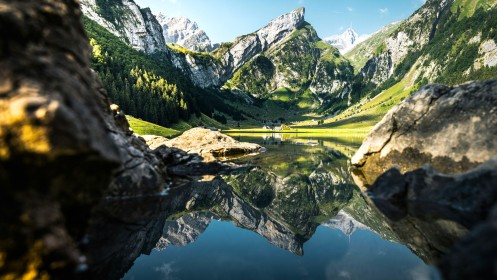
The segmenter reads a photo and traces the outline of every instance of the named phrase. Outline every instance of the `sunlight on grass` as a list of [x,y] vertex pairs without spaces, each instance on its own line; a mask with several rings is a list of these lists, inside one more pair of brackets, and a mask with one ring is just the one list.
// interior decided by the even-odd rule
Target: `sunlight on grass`
[[128,121],[135,134],[142,135],[154,135],[161,136],[169,138],[174,137],[180,134],[180,131],[164,127],[132,117],[131,116],[127,116]]

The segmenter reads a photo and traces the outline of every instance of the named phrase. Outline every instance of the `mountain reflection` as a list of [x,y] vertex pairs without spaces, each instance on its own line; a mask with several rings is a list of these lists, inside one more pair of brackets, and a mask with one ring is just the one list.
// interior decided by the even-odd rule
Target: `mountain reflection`
[[[304,254],[304,243],[311,238],[319,225],[339,230],[348,236],[356,230],[369,230],[387,240],[405,243],[413,241],[403,237],[406,233],[403,229],[412,228],[416,225],[408,224],[401,227],[385,218],[371,205],[353,182],[349,157],[336,149],[324,146],[325,141],[319,141],[319,146],[282,142],[268,148],[268,152],[231,161],[238,167],[213,177],[195,181],[171,189],[168,195],[152,198],[123,201],[108,201],[101,206],[88,236],[89,269],[84,277],[115,279],[121,278],[141,254],[150,254],[153,249],[167,251],[170,246],[181,247],[196,241],[214,220],[230,221],[237,226],[254,232],[262,236],[272,244],[299,256]],[[422,251],[421,256],[433,256]],[[418,248],[410,248],[416,253]]]

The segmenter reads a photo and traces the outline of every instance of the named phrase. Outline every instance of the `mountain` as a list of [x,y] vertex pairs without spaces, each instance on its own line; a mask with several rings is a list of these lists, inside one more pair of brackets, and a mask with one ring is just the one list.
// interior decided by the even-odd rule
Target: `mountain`
[[[347,108],[334,118],[325,121],[331,125],[353,125],[357,119],[363,119],[362,126],[372,128],[384,115],[392,107],[421,87],[429,83],[441,83],[451,85],[457,85],[468,81],[489,79],[497,76],[497,54],[496,49],[497,31],[494,27],[497,23],[497,0],[429,0],[406,20],[388,26],[376,33],[349,52],[346,56],[356,68],[357,74],[352,85],[353,90],[351,94],[355,105]],[[333,106],[329,110],[334,112]]]
[[[445,82],[452,84],[460,83],[475,78],[479,76],[470,73],[476,71],[482,68],[471,64],[477,64],[478,59],[492,59],[492,46],[488,50],[485,46],[495,40],[493,27],[494,20],[490,18],[496,14],[495,8],[497,1],[493,0],[481,0],[477,1],[461,0],[429,0],[411,16],[399,24],[394,24],[377,33],[368,40],[362,43],[357,49],[367,46],[376,48],[373,52],[369,52],[368,60],[360,72],[366,81],[379,85],[393,76],[396,80],[400,80],[410,72],[415,75],[409,79],[411,86],[416,79],[426,78],[428,81]],[[353,56],[347,56],[352,60],[361,59]],[[416,73],[412,73],[413,67],[418,68]],[[373,46],[372,41],[380,43]],[[496,65],[491,63],[487,65],[491,67]],[[466,12],[469,8],[473,13]]]
[[[135,49],[151,54],[158,52],[163,54],[148,71],[158,67],[171,70],[159,71],[170,85],[177,85],[183,94],[178,94],[177,103],[171,102],[170,108],[183,106],[189,113],[174,113],[181,118],[189,118],[193,114],[203,113],[209,116],[216,116],[224,122],[246,120],[256,124],[261,120],[278,118],[303,119],[305,114],[314,113],[324,121],[324,125],[333,127],[350,124],[359,118],[363,120],[360,125],[370,128],[392,107],[420,87],[430,82],[455,84],[477,79],[484,79],[497,76],[496,31],[496,0],[429,0],[406,20],[388,25],[364,41],[351,29],[333,40],[344,52],[353,44],[358,44],[343,56],[338,49],[320,39],[311,24],[305,21],[305,8],[300,8],[276,18],[257,31],[238,37],[232,42],[224,43],[212,52],[202,52],[175,44],[165,44],[162,27],[148,9],[141,9],[130,0],[84,0],[82,4],[85,15]],[[198,26],[185,19],[177,19],[178,27],[171,37],[176,41],[198,31]],[[112,81],[101,66],[100,74],[108,90],[112,91]],[[143,109],[139,102],[128,102],[130,107],[139,112]],[[131,88],[138,82],[137,78],[124,78],[121,74],[123,82],[134,80],[127,88]],[[131,98],[117,92],[117,102]],[[138,44],[132,44],[137,34],[143,34]],[[153,122],[154,114],[145,118]],[[200,35],[192,38],[202,41]],[[100,36],[100,41],[105,41],[105,36]],[[114,52],[107,47],[105,52]],[[149,81],[143,76],[142,81]]]
[[337,49],[321,41],[313,27],[308,22],[303,22],[301,26],[286,38],[271,48],[261,53],[240,68],[226,84],[227,88],[243,91],[257,97],[282,99],[286,99],[290,96],[295,96],[302,107],[317,107],[323,100],[332,96],[342,95],[346,90],[347,82],[353,78],[353,69],[345,58],[341,56]]
[[324,38],[323,41],[330,44],[335,47],[343,54],[345,54],[354,48],[358,44],[369,38],[370,35],[359,35],[351,28],[347,28],[343,33],[338,35],[334,35]]
[[189,50],[201,52],[204,51],[211,51],[213,48],[211,41],[205,32],[199,28],[197,23],[185,17],[174,17],[170,18],[163,14],[159,13],[157,19],[163,29],[163,32],[166,43],[174,43]]
[[149,53],[153,53],[159,51],[166,51],[166,47],[164,38],[162,34],[162,28],[155,17],[148,8],[142,9],[135,3],[131,0],[81,0],[80,4],[83,14],[103,27],[113,34],[119,37],[135,49]]

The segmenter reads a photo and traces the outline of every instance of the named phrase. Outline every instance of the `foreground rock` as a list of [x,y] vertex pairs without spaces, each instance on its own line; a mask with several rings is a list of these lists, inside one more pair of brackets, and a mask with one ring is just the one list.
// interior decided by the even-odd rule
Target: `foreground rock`
[[171,140],[165,138],[161,141],[155,137],[147,137],[146,139],[151,148],[155,149],[162,145],[177,148],[185,151],[191,154],[197,154],[203,157],[203,161],[211,162],[224,157],[238,156],[262,151],[262,147],[260,145],[251,143],[237,141],[234,139],[217,131],[201,128],[193,128],[183,133],[182,135]]
[[0,44],[0,117],[0,278],[19,279],[45,278],[49,275],[62,279],[73,274],[77,267],[85,267],[85,259],[78,245],[82,239],[92,211],[104,195],[139,195],[156,193],[163,189],[165,174],[158,157],[138,138],[130,135],[129,126],[123,114],[116,105],[111,108],[109,100],[98,79],[89,67],[90,48],[81,21],[78,0],[42,0],[38,1],[0,1],[0,36],[5,39]]
[[402,173],[413,170],[429,162],[436,169],[446,173],[460,173],[475,167],[489,159],[492,155],[497,154],[497,147],[495,140],[497,136],[497,93],[497,79],[483,82],[475,82],[457,87],[448,87],[440,85],[433,85],[426,87],[390,110],[380,123],[379,122],[366,138],[358,151],[352,159],[353,165],[360,166],[366,184],[371,185],[378,176],[393,166],[398,166]]

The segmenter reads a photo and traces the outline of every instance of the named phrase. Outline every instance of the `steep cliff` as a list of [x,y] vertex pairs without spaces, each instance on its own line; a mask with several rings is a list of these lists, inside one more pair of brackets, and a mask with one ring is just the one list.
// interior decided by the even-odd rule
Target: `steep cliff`
[[131,0],[81,0],[81,9],[85,15],[99,24],[115,35],[119,37],[135,49],[143,51],[147,53],[151,53],[159,51],[166,51],[165,41],[162,32],[162,28],[155,17],[148,8],[142,9],[135,3]]

